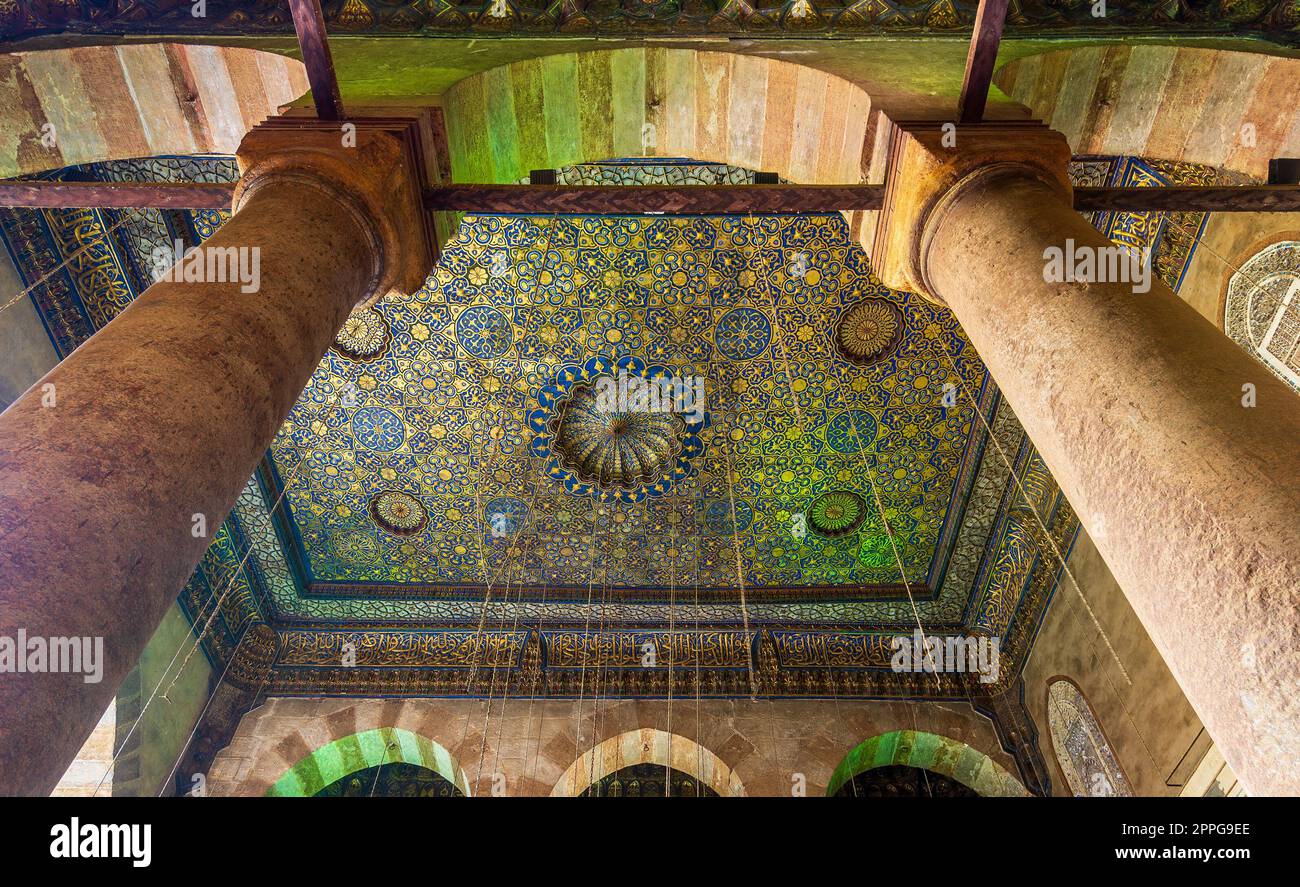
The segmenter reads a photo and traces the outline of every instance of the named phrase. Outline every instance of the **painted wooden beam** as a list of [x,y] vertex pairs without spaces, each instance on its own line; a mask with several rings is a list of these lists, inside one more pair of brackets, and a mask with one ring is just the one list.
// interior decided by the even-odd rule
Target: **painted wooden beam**
[[983,117],[1005,21],[1009,0],[980,0],[967,57],[962,88],[959,99],[959,124],[978,124]]
[[[795,214],[880,209],[884,186],[860,185],[587,186],[511,185],[465,184],[430,188],[425,191],[425,208],[431,211],[458,211],[484,213],[564,215],[634,214]],[[229,209],[233,198],[234,184],[121,182],[70,182],[38,181],[0,181],[0,207],[55,208],[84,208]],[[1186,186],[1074,189],[1074,206],[1078,211],[1219,212],[1300,212],[1300,185],[1267,186]]]
[[425,209],[495,213],[592,215],[607,214],[762,214],[827,213],[839,211],[879,209],[883,201],[884,186],[856,185],[582,186],[520,185],[470,185],[436,187],[425,191]]
[[233,184],[185,183],[79,182],[36,181],[0,181],[0,207],[51,208],[147,208],[170,209],[230,209],[235,188]]
[[328,42],[320,0],[288,0],[302,56],[318,117],[324,120],[338,121],[344,119],[344,111],[338,82]]
[[1078,188],[1074,190],[1074,208],[1082,212],[1105,211],[1200,212],[1300,212],[1300,185],[1273,185],[1268,186],[1181,186],[1114,188]]
[[[825,213],[856,210],[879,210],[883,201],[884,186],[859,185],[588,186],[489,185],[455,185],[428,189],[425,193],[426,209],[487,213],[579,215],[661,213],[674,214],[740,214]],[[1074,205],[1080,211],[1300,212],[1300,186],[1174,186],[1131,188],[1075,188]]]

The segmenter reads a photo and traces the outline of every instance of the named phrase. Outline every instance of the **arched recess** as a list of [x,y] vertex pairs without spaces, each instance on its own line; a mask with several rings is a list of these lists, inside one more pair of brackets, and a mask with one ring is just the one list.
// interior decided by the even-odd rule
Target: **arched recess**
[[880,767],[902,765],[925,769],[950,778],[970,788],[982,796],[1028,797],[1029,793],[1015,777],[985,754],[965,744],[941,735],[911,730],[901,730],[875,736],[857,746],[845,756],[832,775],[826,791],[827,796],[834,796],[840,788],[859,774]]
[[1271,232],[1266,238],[1255,243],[1234,258],[1224,276],[1218,318],[1226,334],[1259,360],[1287,384],[1300,391],[1300,288],[1300,230],[1286,229]]
[[1113,796],[1132,797],[1131,783],[1119,762],[1098,718],[1078,685],[1071,679],[1058,676],[1049,680],[1046,688],[1049,737],[1054,758],[1073,795],[1083,797]]
[[730,767],[712,752],[688,738],[653,728],[642,728],[609,738],[583,754],[565,772],[556,783],[551,793],[552,797],[578,797],[595,782],[626,767],[644,763],[668,766],[692,776],[724,797],[745,795],[744,786]]
[[996,71],[994,83],[1033,114],[1066,136],[1075,154],[1128,155],[1198,163],[1234,170],[1261,179],[1266,176],[1269,157],[1294,156],[1300,151],[1300,117],[1294,99],[1295,84],[1300,81],[1300,60],[1238,51],[1154,45],[1110,45],[1063,50],[1014,60]]
[[335,740],[317,749],[297,762],[266,791],[267,796],[295,797],[312,796],[325,787],[353,773],[389,763],[406,763],[424,767],[434,771],[457,787],[467,797],[470,793],[467,777],[449,751],[437,743],[404,729],[392,727],[382,727],[361,732]]
[[531,171],[622,157],[681,157],[776,173],[792,182],[844,184],[861,182],[870,100],[862,88],[826,72],[784,61],[726,53],[657,48],[637,48],[559,54],[500,66],[457,82],[443,97],[453,178],[455,182],[514,183]]
[[11,177],[77,164],[148,156],[214,153],[233,154],[246,131],[309,89],[302,63],[278,54],[232,47],[154,43],[31,51],[0,55],[0,177]]

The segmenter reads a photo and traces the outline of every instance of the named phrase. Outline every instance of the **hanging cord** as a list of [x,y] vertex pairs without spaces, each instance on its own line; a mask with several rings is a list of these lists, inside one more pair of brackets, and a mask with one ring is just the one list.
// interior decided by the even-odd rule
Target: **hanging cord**
[[[524,549],[516,543],[526,529],[531,529],[535,519],[540,479],[521,434],[520,452],[533,479],[527,505],[527,524],[513,529],[511,547],[515,550],[513,555],[508,547],[505,567],[506,577],[504,592],[499,611],[498,630],[504,630],[508,611],[514,609],[510,637],[518,634],[525,585],[524,573],[537,540],[535,533]],[[494,751],[494,775],[499,774],[500,748],[504,729],[505,711],[509,698],[511,677],[510,666],[506,665],[498,727],[497,742]],[[480,748],[479,767],[480,779],[489,732],[489,721],[499,666],[494,658],[488,693]],[[515,347],[514,375],[516,382],[524,378],[522,357],[517,346]],[[516,579],[516,601],[514,607],[510,608],[510,585],[512,576]],[[527,731],[531,733],[532,707],[530,703]],[[497,368],[500,358],[493,360],[493,369]],[[504,430],[506,412],[502,412],[502,425]],[[522,656],[526,645],[519,650]],[[549,252],[549,244],[543,255]],[[552,225],[557,221],[553,216]]]
[[[506,580],[498,629],[504,630],[507,616],[506,609],[513,609],[513,618],[510,633],[511,637],[518,635],[525,586],[524,573],[536,542],[535,533],[524,548],[513,545],[518,550],[510,560],[511,565]],[[498,726],[497,742],[494,751],[493,773],[499,773],[500,749],[504,729],[505,711],[509,698],[511,677],[510,666],[506,664]],[[536,506],[536,493],[539,485],[535,470],[531,470],[533,481],[528,510],[530,521]],[[494,660],[488,696],[490,713],[491,699],[495,689],[499,666]],[[487,715],[485,716],[479,766],[481,772],[487,738],[489,733]],[[515,579],[517,601],[510,608],[510,584],[512,575]],[[519,527],[514,534],[516,541],[523,533],[523,527]],[[520,648],[520,657],[524,654],[525,645]],[[531,731],[531,705],[528,731]],[[534,467],[530,458],[530,468]]]
[[[696,774],[703,774],[700,712],[701,702],[703,636],[700,630],[700,604],[699,595],[700,561],[703,545],[703,529],[700,524],[703,501],[703,484],[697,481],[697,494],[693,517],[696,541],[694,577],[695,642],[695,739],[697,754]],[[697,796],[703,796],[702,792],[697,790]],[[733,524],[735,519],[733,514],[732,518]]]
[[[789,395],[796,414],[801,440],[807,433],[807,423],[804,417],[798,394],[794,388],[794,377],[789,358],[789,348],[786,341],[786,332],[782,323],[775,288],[769,287],[772,316],[771,321],[774,332],[774,339],[780,347]],[[847,724],[840,705],[840,694],[838,686],[838,676],[831,662],[830,640],[828,636],[823,646],[823,663],[827,683],[830,689],[836,716],[843,723]],[[753,226],[754,218],[751,214],[749,221]],[[854,782],[853,790],[856,797],[857,787]]]
[[[590,635],[590,626],[596,562],[596,534],[598,522],[596,500],[593,496],[590,500],[590,511],[591,529],[589,545],[590,560],[585,621],[583,632],[583,646],[588,642]],[[580,656],[580,682],[579,693],[574,710],[575,760],[580,760],[582,754],[581,715],[583,700],[585,695],[587,654]],[[570,793],[576,793],[578,776],[578,772],[575,768]],[[592,766],[594,768],[594,745]]]
[[[189,748],[216,696],[215,690],[208,698],[184,744],[157,797],[163,797],[167,787],[172,781],[181,763],[185,751]],[[250,624],[241,635],[240,640],[235,649],[231,654],[214,687],[219,687],[233,664],[238,653],[249,633]],[[255,701],[261,697],[271,679],[273,668],[268,668],[258,689],[251,698]]]
[[994,433],[990,424],[979,409],[974,397],[965,380],[957,369],[955,361],[944,345],[944,356],[962,387],[964,393],[974,406],[974,411],[987,430],[988,436],[1010,473],[1011,479],[1021,494],[1047,542],[1078,595],[1121,673],[1130,685],[1132,680],[1092,609],[1084,597],[1078,582],[1056,542],[1040,516],[1014,467],[1012,462]]
[[673,738],[672,723],[673,682],[675,674],[675,648],[673,638],[675,627],[675,610],[676,561],[679,554],[676,524],[673,524],[671,535],[670,577],[669,598],[669,625],[667,637],[667,647],[669,654],[667,689],[666,731],[668,735],[668,753],[665,765],[665,797],[671,797],[672,775],[672,742]]
[[[525,749],[530,739],[538,690],[537,684],[541,677],[541,663],[540,658],[542,639],[542,632],[548,587],[548,583],[543,582],[541,599],[539,604],[535,630],[537,637],[539,656],[536,668],[533,673],[528,692],[529,698],[528,717],[525,734]],[[517,630],[520,615],[522,610],[524,583],[521,574],[515,626]],[[540,485],[540,479],[535,464],[530,461],[533,478],[533,492],[532,497],[535,502],[537,489]],[[497,747],[495,757],[499,761],[501,742],[501,732],[499,728]],[[520,772],[522,776],[528,772],[526,752]],[[543,707],[541,724],[544,728],[545,721],[545,708]],[[529,549],[529,555],[536,543],[535,538]]]
[[[610,552],[606,551],[602,559],[601,600],[598,617],[596,674],[593,684],[592,718],[593,732],[593,746],[599,745],[598,738],[603,733],[604,719],[603,714],[599,710],[599,700],[604,683],[608,678],[609,667],[604,650],[600,647],[600,639],[604,637],[605,627],[604,617],[608,605]],[[648,526],[648,496],[642,499],[642,528]],[[610,536],[613,532],[614,514],[611,508],[610,524],[606,532],[606,548],[610,547]],[[594,782],[595,755],[592,755],[589,777],[589,785]]]
[[[989,437],[1007,468],[1011,477],[1057,559],[1089,616],[1097,633],[1101,638],[1124,679],[1131,686],[1132,680],[1083,593],[1079,583],[1070,569],[1059,547],[1039,515],[1005,451],[994,433],[988,421],[976,406],[975,412],[987,430]],[[1102,675],[1138,736],[1145,752],[1158,772],[1164,772],[1154,756],[1142,732],[1120,693],[1103,669]],[[957,370],[951,354],[947,353],[945,345],[945,356],[952,367],[968,399],[974,404],[975,400],[965,380]],[[1076,621],[1080,617],[1075,613]]]
[[[604,551],[601,558],[602,572],[602,606],[598,621],[598,630],[593,647],[596,658],[593,681],[592,736],[592,754],[589,760],[588,789],[594,789],[596,756],[595,749],[599,747],[598,736],[597,710],[600,687],[600,679],[605,663],[605,654],[600,643],[603,632],[603,600],[608,581],[609,551]],[[591,639],[589,628],[593,603],[593,582],[589,583],[587,610],[587,625],[584,631],[584,645]],[[583,655],[583,688],[580,693],[576,715],[580,726],[585,692],[585,676],[587,655]],[[605,549],[610,547],[614,524],[614,509],[611,505],[608,513],[609,523],[605,531]],[[592,569],[591,573],[594,581],[596,545],[596,524],[593,523],[591,542],[593,553]],[[599,796],[597,792],[593,792],[593,797]]]
[[[475,491],[476,509],[480,526],[479,539],[480,562],[484,564],[484,577],[487,584],[478,630],[478,638],[483,638],[493,581],[488,578],[484,557],[487,530],[481,500],[482,470]],[[510,609],[509,590],[510,582],[521,560],[525,561],[531,553],[532,542],[527,552],[517,549],[515,554],[508,556],[498,572],[498,577],[505,575],[505,588],[498,610],[498,630],[503,630]],[[484,719],[480,745],[479,768],[479,779],[482,779],[482,769],[489,732],[489,722],[499,666],[494,656],[491,677],[484,708]],[[489,645],[482,641],[482,652],[475,664],[467,688],[467,695],[471,692],[479,670],[488,655]],[[510,674],[507,666],[498,734],[498,761],[500,739],[504,726],[504,712],[509,693]],[[534,482],[527,507],[527,525],[530,529],[534,521],[538,484]],[[514,610],[514,631],[518,630],[519,614],[523,600],[522,579],[517,589],[518,600]],[[523,378],[522,357],[516,344],[515,351],[515,382]],[[550,243],[540,236],[543,268],[550,250]],[[504,440],[508,412],[502,409],[499,439]],[[521,433],[521,452],[531,467],[531,461]],[[513,534],[516,539],[523,534],[525,528],[521,526]],[[468,729],[469,719],[468,714],[462,737],[463,744]],[[493,457],[501,448],[499,440],[494,446]],[[494,370],[500,358],[495,358],[492,365]],[[553,225],[557,217],[553,215],[551,221]]]

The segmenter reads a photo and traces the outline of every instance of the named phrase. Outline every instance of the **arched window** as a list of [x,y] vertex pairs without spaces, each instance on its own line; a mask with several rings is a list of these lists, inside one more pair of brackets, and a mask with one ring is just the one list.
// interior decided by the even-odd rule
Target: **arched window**
[[1268,245],[1246,260],[1229,280],[1224,307],[1224,331],[1291,386],[1300,389],[1300,240],[1282,240]]
[[1074,796],[1133,796],[1133,791],[1096,717],[1079,688],[1068,679],[1058,679],[1049,684],[1047,692],[1048,722],[1054,754]]
[[905,765],[889,765],[864,771],[843,783],[835,793],[834,797],[886,798],[924,798],[979,797],[979,792],[951,777],[922,768]]
[[719,797],[717,792],[691,775],[676,769],[653,763],[641,763],[622,768],[599,779],[581,793],[581,797]]
[[429,768],[403,762],[395,762],[360,770],[339,779],[316,792],[314,797],[402,797],[413,798],[436,797],[464,797],[463,793],[451,782],[440,774]]

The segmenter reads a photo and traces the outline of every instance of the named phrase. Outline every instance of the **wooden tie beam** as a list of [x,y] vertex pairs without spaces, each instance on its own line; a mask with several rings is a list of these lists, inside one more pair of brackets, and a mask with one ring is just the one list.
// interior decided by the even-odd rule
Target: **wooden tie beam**
[[230,184],[122,182],[69,182],[37,180],[33,181],[0,181],[0,206],[27,208],[95,208],[220,209],[230,210],[235,186]]
[[[471,212],[489,214],[592,215],[674,214],[678,215],[813,214],[880,209],[884,186],[858,185],[587,186],[467,184],[430,188],[424,194],[426,210]],[[235,186],[229,184],[70,182],[40,181],[0,181],[0,207],[37,208],[86,208],[229,209]],[[1074,190],[1074,206],[1077,211],[1174,212],[1300,212],[1300,185],[1270,185],[1266,186],[1176,186],[1125,188],[1079,188]]]
[[522,213],[584,215],[615,214],[732,214],[825,213],[840,211],[880,209],[883,200],[884,186],[812,185],[617,186],[498,185],[453,185],[426,190],[424,207],[431,211],[469,211],[483,213]]

